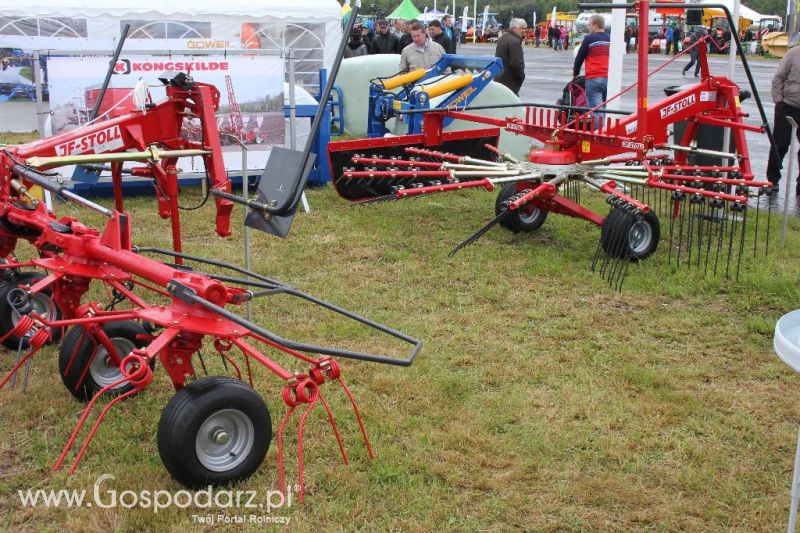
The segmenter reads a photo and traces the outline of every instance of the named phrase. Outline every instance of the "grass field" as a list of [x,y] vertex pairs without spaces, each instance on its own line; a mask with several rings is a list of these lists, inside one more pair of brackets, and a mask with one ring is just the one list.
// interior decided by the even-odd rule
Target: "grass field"
[[[529,530],[777,530],[785,528],[795,439],[800,415],[800,379],[775,357],[771,347],[775,319],[799,305],[800,223],[792,218],[787,248],[777,247],[778,218],[774,216],[772,255],[750,260],[737,283],[669,265],[664,253],[632,268],[623,292],[615,292],[589,270],[599,231],[585,222],[552,215],[535,235],[513,235],[498,228],[452,259],[445,253],[492,215],[493,195],[464,193],[352,210],[329,189],[309,191],[312,214],[298,214],[288,240],[253,234],[253,262],[255,269],[422,339],[426,343],[415,365],[403,369],[342,360],[343,373],[359,401],[377,458],[369,461],[343,394],[328,390],[352,463],[343,467],[323,411],[315,412],[306,430],[307,503],[272,512],[288,515],[297,529],[434,530],[524,529]],[[161,409],[174,393],[162,368],[148,391],[113,409],[75,475],[50,470],[83,408],[63,388],[56,368],[55,347],[36,358],[30,391],[2,390],[0,400],[0,528],[17,531],[148,531],[200,529],[191,516],[208,514],[208,509],[170,509],[22,508],[17,489],[91,489],[99,475],[114,474],[103,490],[180,490],[159,461],[155,435]],[[361,329],[284,298],[258,301],[253,315],[262,324],[288,336],[361,349],[405,349]],[[197,213],[183,214],[186,251],[241,263],[241,229],[229,240],[214,238],[210,206]],[[130,200],[136,244],[169,246],[168,224],[157,217],[153,198]],[[274,431],[286,411],[280,400],[281,382],[259,367],[255,385],[271,409]],[[236,488],[264,492],[278,488],[275,442],[258,474]],[[100,225],[98,217],[61,202],[56,212]],[[287,466],[292,479],[296,478],[295,431],[288,431]],[[223,366],[206,358],[210,373],[223,373]],[[197,202],[198,191],[185,191],[184,204]],[[12,367],[12,355],[0,358],[0,370]],[[250,513],[232,508],[227,514]]]

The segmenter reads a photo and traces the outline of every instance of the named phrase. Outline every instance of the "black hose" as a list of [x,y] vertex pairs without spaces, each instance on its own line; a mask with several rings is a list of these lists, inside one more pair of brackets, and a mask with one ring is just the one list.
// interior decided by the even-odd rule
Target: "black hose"
[[90,122],[94,120],[97,116],[115,68],[130,28],[130,24],[125,24],[122,29],[122,32],[111,60],[99,93],[98,98],[89,118]]

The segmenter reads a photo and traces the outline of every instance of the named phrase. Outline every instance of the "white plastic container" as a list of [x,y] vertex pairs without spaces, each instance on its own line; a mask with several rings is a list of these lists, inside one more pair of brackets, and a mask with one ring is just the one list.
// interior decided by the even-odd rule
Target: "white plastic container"
[[800,309],[798,309],[786,314],[779,319],[775,326],[774,341],[774,349],[779,358],[797,372],[800,372]]

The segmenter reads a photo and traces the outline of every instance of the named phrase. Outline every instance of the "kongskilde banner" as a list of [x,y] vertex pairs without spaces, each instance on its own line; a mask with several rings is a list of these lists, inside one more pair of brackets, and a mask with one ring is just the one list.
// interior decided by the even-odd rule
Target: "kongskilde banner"
[[[220,106],[216,118],[222,144],[226,151],[235,153],[226,155],[226,166],[239,169],[238,146],[232,136],[242,139],[253,154],[248,163],[249,168],[264,168],[265,152],[275,145],[283,146],[285,139],[283,80],[283,62],[278,56],[226,57],[211,56],[201,57],[178,56],[138,57],[133,56],[118,61],[99,112],[106,117],[115,117],[135,110],[132,92],[140,80],[146,83],[153,102],[159,102],[167,96],[161,78],[172,78],[181,72],[187,74],[197,81],[213,84],[220,92]],[[53,133],[57,134],[81,126],[87,122],[100,94],[100,81],[104,78],[108,65],[108,57],[58,57],[49,59],[48,80]],[[199,138],[202,133],[199,121],[186,118],[184,129],[186,136]],[[106,139],[86,139],[87,143],[114,143],[113,132],[109,132]],[[65,154],[80,153],[81,146],[65,146]]]

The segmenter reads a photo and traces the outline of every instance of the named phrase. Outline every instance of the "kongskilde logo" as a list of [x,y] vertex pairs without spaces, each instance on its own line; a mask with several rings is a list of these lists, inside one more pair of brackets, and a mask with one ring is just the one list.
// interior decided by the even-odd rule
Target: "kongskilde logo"
[[696,102],[696,94],[691,94],[682,99],[662,108],[660,112],[660,115],[662,119],[668,116],[670,116],[688,107]]
[[120,60],[115,65],[114,74],[129,74],[137,72],[153,72],[157,73],[173,71],[190,73],[200,71],[229,71],[229,62],[225,61],[142,61]]
[[120,126],[116,125],[99,131],[88,134],[55,146],[56,154],[60,156],[83,154],[89,152],[97,154],[124,147]]
[[290,516],[271,516],[274,510],[287,510],[292,507],[293,492],[298,489],[289,485],[285,494],[278,490],[271,490],[263,494],[253,490],[230,490],[224,489],[214,490],[210,485],[205,489],[194,491],[142,490],[138,491],[126,490],[119,491],[109,486],[109,482],[116,479],[114,475],[104,474],[97,478],[91,491],[85,489],[57,490],[30,489],[17,491],[21,503],[24,508],[43,507],[47,508],[58,507],[72,508],[85,507],[98,507],[104,509],[119,508],[130,509],[135,508],[148,509],[155,513],[173,507],[184,509],[221,510],[245,511],[245,514],[192,514],[194,523],[289,523]]

